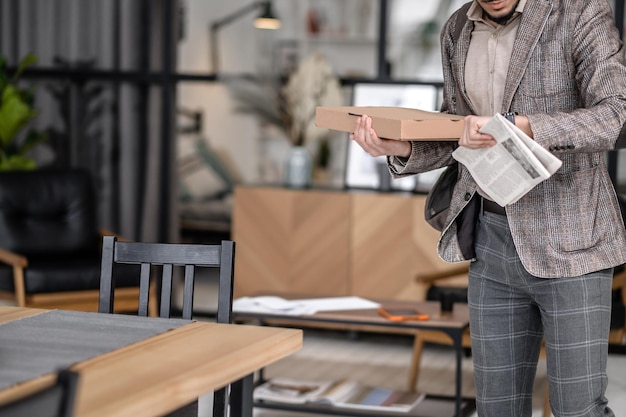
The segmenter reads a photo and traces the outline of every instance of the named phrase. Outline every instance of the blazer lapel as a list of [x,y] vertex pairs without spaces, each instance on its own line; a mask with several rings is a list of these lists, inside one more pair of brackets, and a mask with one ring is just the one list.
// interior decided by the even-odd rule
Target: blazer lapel
[[459,91],[457,93],[467,105],[471,112],[467,114],[477,114],[470,100],[465,88],[465,65],[474,24],[468,19],[466,22],[464,27],[454,45],[454,53],[455,57],[451,61],[451,66],[455,79],[458,80],[457,86]]
[[526,5],[522,14],[510,61],[503,97],[502,112],[510,111],[510,105],[528,64],[530,58],[544,29],[546,23],[553,6],[549,0],[529,0]]

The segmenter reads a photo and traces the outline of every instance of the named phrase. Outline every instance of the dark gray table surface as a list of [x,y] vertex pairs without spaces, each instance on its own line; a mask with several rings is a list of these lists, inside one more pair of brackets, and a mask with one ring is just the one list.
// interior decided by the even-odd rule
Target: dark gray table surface
[[0,324],[0,389],[67,367],[71,365],[131,344],[190,323],[188,320],[132,316],[128,315],[91,313],[62,310],[53,310],[44,313]]

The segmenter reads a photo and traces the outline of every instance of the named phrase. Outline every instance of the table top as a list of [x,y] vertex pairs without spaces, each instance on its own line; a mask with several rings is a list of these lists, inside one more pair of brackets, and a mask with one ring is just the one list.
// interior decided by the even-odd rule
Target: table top
[[381,316],[376,308],[348,310],[322,311],[312,314],[295,315],[264,312],[232,311],[235,319],[248,319],[253,318],[271,321],[276,320],[290,322],[311,322],[344,324],[381,327],[389,327],[418,330],[440,330],[445,332],[456,331],[462,331],[469,327],[469,310],[466,303],[455,303],[452,312],[442,315],[439,302],[427,301],[379,300],[372,299],[382,306],[395,309],[406,309],[415,308],[429,315],[429,320],[393,322]]
[[4,389],[106,353],[174,329],[189,324],[190,320],[159,318],[155,317],[148,319],[134,315],[103,314],[55,309],[42,311],[41,313],[4,323],[0,327],[0,390]]
[[[191,321],[184,325],[72,365],[71,369],[80,372],[80,381],[76,401],[75,417],[125,416],[144,417],[166,414],[195,400],[200,396],[235,381],[296,351],[302,347],[302,330]],[[0,403],[23,395],[51,383],[55,375],[47,374],[0,391]],[[0,336],[2,332],[2,324],[43,313],[50,310],[0,306]],[[96,313],[77,313],[88,319]],[[94,333],[101,332],[99,328],[93,327]]]

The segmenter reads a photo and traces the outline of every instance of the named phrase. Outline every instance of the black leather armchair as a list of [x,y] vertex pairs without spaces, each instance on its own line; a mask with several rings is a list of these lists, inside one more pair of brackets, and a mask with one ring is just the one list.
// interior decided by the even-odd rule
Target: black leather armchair
[[[102,233],[98,227],[95,193],[91,177],[87,171],[78,169],[0,172],[0,297],[14,299],[18,306],[93,311],[98,310]],[[124,267],[137,267],[122,265],[116,271],[116,311],[136,311],[138,295],[138,272],[125,270]],[[156,314],[156,305],[151,313]]]

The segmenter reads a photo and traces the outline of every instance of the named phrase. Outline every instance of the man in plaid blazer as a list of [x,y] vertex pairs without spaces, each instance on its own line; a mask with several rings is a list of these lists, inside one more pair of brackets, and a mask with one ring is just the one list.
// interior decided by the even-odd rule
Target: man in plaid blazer
[[478,131],[494,113],[503,113],[533,139],[564,162],[558,172],[515,203],[502,208],[485,197],[465,167],[461,165],[447,221],[437,247],[440,257],[449,262],[471,261],[468,294],[478,414],[487,417],[531,416],[534,377],[541,344],[545,336],[551,409],[556,416],[613,416],[604,395],[607,383],[606,368],[613,267],[626,263],[626,233],[615,192],[605,164],[605,152],[626,146],[626,61],[610,6],[606,0],[475,0],[450,16],[441,33],[444,82],[442,112],[466,115],[463,136],[456,142],[398,141],[379,138],[366,115],[358,120],[351,138],[372,156],[387,155],[391,174],[395,177],[417,174],[454,163],[451,153],[458,145],[476,149],[495,145],[494,138]]

